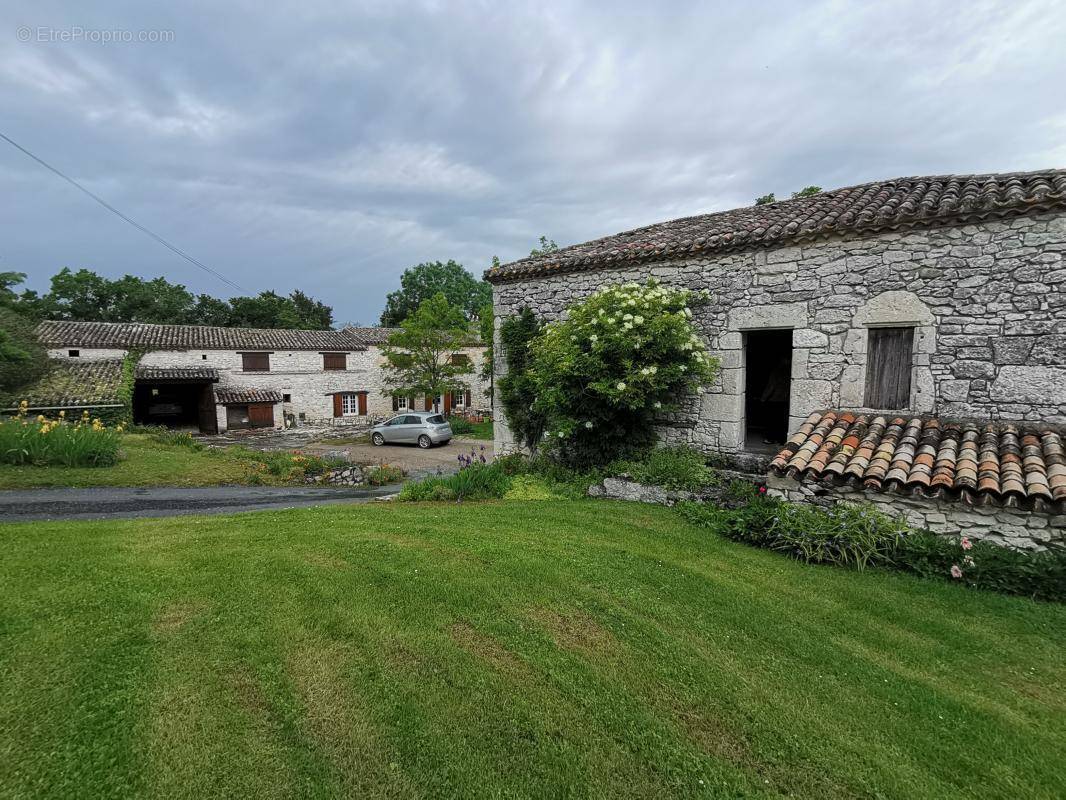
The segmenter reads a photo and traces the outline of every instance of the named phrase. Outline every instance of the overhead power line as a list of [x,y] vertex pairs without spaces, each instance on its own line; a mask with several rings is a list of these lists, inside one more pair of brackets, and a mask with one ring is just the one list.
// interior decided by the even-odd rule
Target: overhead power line
[[177,255],[228,285],[237,290],[246,293],[250,291],[221,274],[123,213],[106,201],[55,167],[45,161],[0,131],[0,137],[14,147],[91,198],[96,202],[126,222],[150,237]]

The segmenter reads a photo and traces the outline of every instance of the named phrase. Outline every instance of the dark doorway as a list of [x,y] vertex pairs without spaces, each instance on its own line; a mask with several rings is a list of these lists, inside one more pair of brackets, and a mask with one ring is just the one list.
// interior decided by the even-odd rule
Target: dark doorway
[[206,433],[216,432],[213,395],[210,383],[198,382],[148,382],[136,381],[133,394],[133,417],[136,424],[162,426],[179,429],[190,429]]
[[745,447],[749,450],[772,449],[784,443],[788,436],[792,354],[792,329],[747,332],[744,337],[746,378],[745,403]]

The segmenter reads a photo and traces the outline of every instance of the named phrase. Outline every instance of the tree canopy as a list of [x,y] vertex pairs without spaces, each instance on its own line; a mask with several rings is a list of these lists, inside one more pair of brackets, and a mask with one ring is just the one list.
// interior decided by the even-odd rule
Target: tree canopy
[[31,383],[44,374],[48,367],[48,361],[44,350],[34,335],[34,324],[21,315],[9,308],[0,308],[0,396],[5,396],[23,386]]
[[384,394],[394,396],[426,396],[436,397],[450,391],[469,388],[463,377],[472,373],[473,365],[469,359],[455,359],[451,357],[470,342],[470,327],[463,310],[450,304],[443,292],[439,292],[426,300],[401,323],[400,330],[392,335],[381,349],[387,361],[384,372]]
[[385,308],[380,319],[381,325],[387,327],[397,327],[426,301],[438,293],[443,294],[448,303],[462,312],[467,320],[475,319],[484,305],[491,302],[491,288],[489,284],[476,278],[459,263],[450,260],[421,263],[405,270],[400,280],[402,288],[387,295]]
[[333,321],[331,308],[298,290],[285,297],[269,290],[254,297],[235,297],[227,301],[206,294],[194,295],[182,285],[169,282],[165,278],[145,279],[129,275],[112,280],[85,269],[75,271],[65,268],[52,277],[50,290],[42,295],[28,289],[17,295],[11,288],[26,279],[23,273],[0,273],[0,304],[10,307],[29,318],[114,322],[137,322],[167,324],[195,324],[234,327],[329,329]]

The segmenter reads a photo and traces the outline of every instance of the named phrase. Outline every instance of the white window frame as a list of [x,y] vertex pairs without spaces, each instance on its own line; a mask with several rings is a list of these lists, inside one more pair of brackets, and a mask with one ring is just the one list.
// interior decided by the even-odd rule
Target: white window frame
[[409,402],[407,396],[397,396],[397,411],[405,411],[409,410]]
[[358,416],[359,406],[357,393],[341,393],[342,416],[346,417],[351,416]]
[[465,390],[463,389],[452,390],[453,408],[466,408],[465,399]]

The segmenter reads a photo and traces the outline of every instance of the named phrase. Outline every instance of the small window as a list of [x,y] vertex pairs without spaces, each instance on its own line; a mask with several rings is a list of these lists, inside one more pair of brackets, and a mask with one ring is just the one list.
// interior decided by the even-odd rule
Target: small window
[[346,416],[351,416],[358,415],[358,398],[356,394],[352,393],[345,393],[341,395],[342,409],[342,414]]
[[247,372],[256,371],[269,371],[269,353],[242,353],[243,367],[243,371]]
[[422,419],[417,416],[409,415],[404,418],[404,425],[422,425]]
[[396,416],[385,423],[386,426],[396,426],[404,424],[406,417],[402,416]]
[[80,350],[76,349],[69,349],[68,352],[68,357],[75,358],[80,356]]
[[409,406],[408,398],[404,396],[396,397],[396,410],[408,410]]
[[454,354],[450,356],[450,364],[454,366],[469,366],[471,362],[469,355],[460,353],[461,354]]
[[346,370],[346,353],[323,353],[323,370]]
[[204,354],[202,354],[202,360],[207,360],[208,357],[206,353]]
[[442,424],[446,422],[445,418],[441,415],[438,414],[428,417],[426,421],[431,424]]
[[283,397],[283,402],[288,403],[292,402],[291,401],[291,394],[287,393],[284,393],[282,397]]
[[865,391],[865,404],[868,408],[900,410],[909,408],[913,357],[914,327],[909,327],[869,328],[867,368]]

